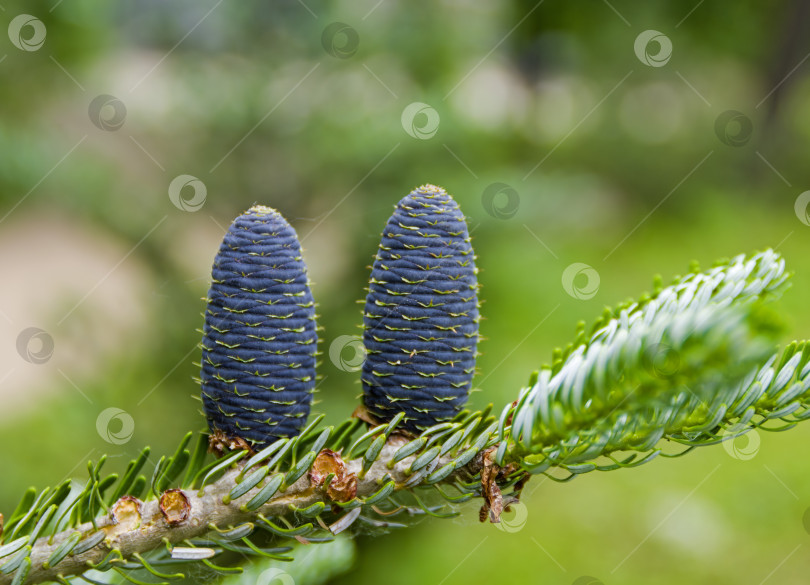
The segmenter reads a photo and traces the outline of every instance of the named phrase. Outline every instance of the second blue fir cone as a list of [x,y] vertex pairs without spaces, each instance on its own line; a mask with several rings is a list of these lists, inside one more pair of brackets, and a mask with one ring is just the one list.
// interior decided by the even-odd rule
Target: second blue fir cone
[[415,190],[400,201],[385,227],[373,266],[364,313],[364,343],[367,354],[362,373],[365,406],[371,415],[381,421],[388,421],[400,412],[404,412],[403,428],[415,432],[453,418],[466,403],[475,369],[479,314],[477,294],[478,286],[473,252],[465,219],[457,204],[445,190],[432,185],[425,185]]

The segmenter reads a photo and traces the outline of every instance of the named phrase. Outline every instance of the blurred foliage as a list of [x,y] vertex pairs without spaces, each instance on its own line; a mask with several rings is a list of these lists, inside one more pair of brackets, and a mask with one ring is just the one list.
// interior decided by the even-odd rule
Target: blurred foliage
[[[360,333],[360,304],[380,231],[397,200],[422,182],[439,183],[455,196],[468,217],[481,272],[485,338],[472,406],[501,405],[525,383],[529,372],[550,359],[550,348],[570,340],[578,319],[594,319],[603,307],[650,289],[653,273],[668,279],[696,259],[702,263],[770,246],[778,249],[796,275],[780,309],[792,318],[786,338],[805,337],[810,329],[810,229],[795,217],[794,201],[810,182],[804,147],[810,139],[810,89],[805,2],[641,3],[469,2],[237,2],[52,0],[2,1],[2,30],[19,13],[33,14],[45,24],[48,38],[40,50],[24,53],[0,37],[0,237],[24,220],[50,214],[132,252],[110,272],[142,267],[144,321],[137,332],[95,362],[92,376],[61,367],[87,400],[54,368],[57,358],[38,367],[18,359],[13,344],[23,324],[16,306],[3,306],[3,347],[15,369],[49,368],[48,391],[3,414],[0,441],[26,449],[4,449],[1,463],[18,471],[0,482],[0,510],[9,510],[26,486],[51,484],[107,451],[114,466],[150,443],[157,454],[169,450],[187,430],[202,427],[193,363],[210,264],[225,225],[255,201],[278,208],[299,230],[323,325],[320,410],[338,421],[356,405],[360,375],[337,368],[328,357],[332,339]],[[382,539],[362,539],[355,569],[337,582],[369,581],[455,583],[501,579],[508,565],[510,578],[569,583],[587,573],[607,583],[705,583],[772,578],[794,584],[810,569],[807,555],[790,553],[808,537],[801,518],[810,501],[807,473],[796,454],[810,437],[809,428],[783,436],[766,434],[753,461],[734,461],[722,448],[620,474],[593,474],[565,485],[536,482],[527,487],[528,523],[515,533],[478,525],[471,507],[454,524],[432,523]],[[64,323],[78,349],[91,346],[82,326],[105,288],[83,290],[38,309],[37,324],[57,336],[59,318],[89,291],[93,294]],[[634,39],[647,28],[661,31],[673,41],[673,56],[664,67],[645,67],[633,53]],[[181,173],[198,177],[208,189],[204,207],[193,214],[176,208],[166,195],[170,181]],[[600,275],[599,293],[589,300],[572,299],[561,287],[562,270],[576,261],[592,265]],[[437,134],[427,141],[404,132],[400,114],[413,101],[431,105],[441,117]],[[99,412],[112,405],[130,413],[135,435],[118,446],[102,440],[95,426]],[[126,120],[118,131],[102,131],[88,117],[89,103],[100,94],[112,94],[126,106]],[[754,131],[741,147],[727,146],[715,131],[716,118],[729,109],[749,117]],[[335,21],[354,28],[360,43],[350,58],[337,59],[324,50],[323,30]],[[481,198],[488,185],[506,182],[520,197],[513,217],[497,219]],[[36,292],[9,264],[3,286]],[[29,391],[0,383],[2,395]],[[32,240],[48,234],[46,218]]]
[[[272,585],[276,582],[280,585],[320,585],[328,582],[331,578],[349,571],[355,559],[356,547],[352,539],[342,536],[329,543],[314,545],[297,544],[290,555],[294,560],[287,562],[260,558],[252,560],[242,573],[228,579],[228,585]],[[213,571],[202,569],[198,575],[191,577],[196,582],[203,581],[214,578]]]

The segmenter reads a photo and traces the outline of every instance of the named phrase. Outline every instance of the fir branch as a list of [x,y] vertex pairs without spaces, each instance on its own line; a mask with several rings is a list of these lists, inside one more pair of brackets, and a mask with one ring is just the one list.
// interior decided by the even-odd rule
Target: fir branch
[[748,258],[742,255],[705,273],[694,272],[644,299],[610,311],[595,325],[593,334],[586,340],[581,332],[579,344],[558,355],[552,367],[543,368],[514,405],[506,408],[500,421],[510,420],[509,439],[501,445],[497,461],[502,462],[508,451],[522,460],[528,471],[539,472],[551,466],[567,466],[574,473],[593,470],[596,466],[584,462],[619,450],[650,451],[662,438],[678,430],[719,424],[724,413],[717,413],[717,399],[726,404],[740,382],[772,353],[773,321],[763,316],[763,303],[781,292],[787,277],[781,257],[769,250]]
[[[336,468],[327,467],[326,477],[317,477],[313,471],[317,453],[334,453],[322,449],[329,438],[346,443],[347,435],[312,426],[294,440],[281,439],[239,465],[245,451],[232,453],[214,466],[202,467],[196,477],[211,478],[211,472],[223,475],[197,491],[194,481],[185,490],[168,489],[158,497],[141,502],[130,496],[121,497],[106,514],[62,530],[42,501],[21,506],[26,513],[21,521],[13,515],[11,527],[25,525],[37,517],[36,526],[52,527],[48,535],[36,529],[0,549],[0,585],[10,584],[21,577],[25,583],[60,581],[91,569],[128,571],[145,569],[157,575],[156,566],[202,562],[210,565],[209,557],[224,550],[260,554],[264,551],[249,538],[261,528],[280,541],[294,539],[320,542],[350,527],[354,521],[377,526],[395,526],[386,516],[393,512],[436,513],[429,507],[404,508],[395,498],[398,491],[408,491],[440,481],[455,488],[460,493],[474,491],[477,462],[472,457],[488,445],[496,425],[488,413],[465,414],[456,422],[439,425],[411,443],[401,436],[390,436],[396,424],[382,425],[352,441],[350,450],[360,455]],[[355,486],[348,498],[329,488],[349,477]],[[81,493],[98,493],[98,466],[91,466],[90,488]],[[91,498],[74,498],[71,505],[74,510],[87,506]],[[372,457],[367,453],[378,437],[385,442]],[[196,555],[185,549],[201,547],[212,552]],[[155,477],[172,463],[157,463]],[[251,476],[264,469],[262,480],[252,483]],[[309,449],[314,448],[295,460],[296,448]],[[46,490],[39,499],[49,500]],[[458,431],[466,437],[458,441]],[[408,448],[414,442],[420,449]],[[162,579],[172,576],[161,572]]]
[[[457,504],[482,495],[491,520],[497,522],[501,508],[518,495],[529,474],[565,470],[570,478],[583,472],[636,466],[677,445],[680,455],[700,446],[713,445],[754,428],[782,430],[810,418],[810,342],[795,342],[767,359],[772,320],[763,318],[762,302],[780,291],[786,279],[781,258],[769,251],[751,258],[739,257],[704,274],[693,273],[637,303],[629,303],[605,316],[589,338],[581,338],[539,374],[497,421],[488,412],[464,412],[449,422],[434,425],[415,437],[399,434],[402,412],[389,423],[365,430],[358,418],[325,428],[318,417],[296,438],[277,440],[259,452],[232,451],[215,461],[205,454],[209,438],[202,434],[192,450],[188,433],[172,456],[161,458],[149,476],[141,473],[149,449],[133,461],[121,478],[101,475],[104,459],[88,466],[88,481],[84,486],[68,483],[38,493],[30,489],[6,522],[0,554],[0,585],[51,581],[64,582],[91,569],[116,571],[132,581],[140,570],[169,581],[195,562],[223,572],[238,570],[213,563],[233,552],[284,559],[290,541],[323,542],[337,533],[363,527],[390,528],[406,525],[398,519],[416,514],[448,516]],[[149,485],[145,502],[137,500]],[[781,429],[772,428],[771,421],[781,421]]]
[[[658,455],[680,456],[699,446],[715,445],[725,440],[731,440],[755,428],[766,430],[785,430],[810,417],[810,341],[792,342],[781,355],[775,354],[762,366],[754,369],[742,380],[717,389],[713,395],[701,396],[686,388],[674,388],[666,395],[657,397],[661,403],[642,410],[621,406],[608,416],[586,428],[578,428],[573,422],[570,429],[559,428],[559,438],[543,439],[529,445],[526,451],[518,447],[513,435],[501,444],[496,462],[518,462],[523,469],[532,474],[547,473],[556,468],[568,471],[567,480],[578,474],[596,470],[607,471],[646,463]],[[775,421],[782,423],[778,428],[766,425]],[[507,433],[515,433],[514,428],[507,427]],[[558,475],[548,475],[553,479],[559,479]],[[681,447],[673,453],[672,446]]]
[[[264,550],[251,540],[260,528],[275,535],[274,547],[294,538],[320,542],[333,531],[344,530],[353,521],[366,526],[389,527],[404,526],[388,517],[389,512],[443,514],[422,501],[426,492],[452,503],[487,494],[480,477],[487,457],[481,457],[503,437],[489,413],[466,413],[456,422],[437,425],[410,441],[389,432],[390,425],[380,426],[349,442],[328,428],[310,427],[297,447],[318,447],[317,438],[329,429],[331,437],[364,454],[346,462],[343,475],[356,478],[356,493],[348,502],[336,501],[310,471],[314,458],[303,457],[296,462],[282,457],[270,473],[246,491],[239,488],[272,456],[295,451],[295,441],[281,440],[240,464],[240,451],[217,463],[227,468],[219,479],[199,490],[192,486],[182,491],[188,503],[187,517],[172,525],[171,516],[160,509],[167,492],[136,507],[137,517],[119,513],[115,522],[116,506],[107,514],[35,540],[31,538],[0,552],[7,564],[0,566],[0,585],[10,584],[20,571],[26,571],[25,583],[60,581],[72,575],[80,575],[89,568],[131,570],[169,566],[174,571],[184,563],[210,562],[206,555],[229,550],[252,554]],[[653,417],[647,424],[657,427],[663,438],[690,448],[718,443],[777,418],[792,426],[810,417],[810,343],[792,344],[776,362],[776,355],[746,380],[716,397],[706,410],[696,412],[685,402],[676,423]],[[565,448],[579,448],[574,445],[555,445],[559,451],[554,457],[543,451],[547,464],[540,470],[529,457],[507,456],[502,473],[493,479],[500,489],[520,489],[524,470],[546,472],[548,468],[563,468],[574,474],[593,469],[610,470],[651,460],[640,456],[635,463],[598,465],[611,449],[595,449],[575,461],[561,455]],[[635,428],[631,425],[614,430],[615,437],[623,438],[622,449],[640,455],[650,449],[628,439]],[[711,419],[713,406],[729,404],[720,420],[707,429],[696,429],[695,420],[705,425]],[[40,498],[40,503],[30,506],[31,518],[45,518],[44,506],[50,498]],[[271,496],[257,506],[250,505],[269,487]],[[377,453],[368,453],[378,437],[385,442]],[[285,477],[295,481],[279,491]],[[177,551],[178,560],[172,568],[171,551]],[[186,549],[204,551],[196,559]],[[409,507],[400,496],[411,496]],[[583,444],[588,433],[580,431]],[[98,465],[90,470],[98,477]]]

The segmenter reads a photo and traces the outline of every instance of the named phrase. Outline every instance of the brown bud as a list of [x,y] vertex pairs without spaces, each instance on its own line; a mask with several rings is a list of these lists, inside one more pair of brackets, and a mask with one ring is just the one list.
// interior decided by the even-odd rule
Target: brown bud
[[111,511],[113,519],[116,525],[126,526],[126,530],[137,528],[140,526],[141,516],[140,512],[142,503],[139,499],[128,495],[120,498],[113,506]]
[[166,522],[171,526],[175,526],[180,524],[187,520],[190,514],[190,506],[188,498],[182,490],[178,489],[169,489],[162,494],[159,501],[159,506]]
[[348,502],[356,496],[357,488],[357,479],[355,474],[349,472],[345,463],[339,454],[329,449],[323,449],[317,456],[309,473],[310,481],[314,487],[322,487],[329,475],[334,475],[326,489],[328,498],[336,502]]
[[229,436],[216,429],[209,436],[209,452],[211,452],[218,458],[222,457],[229,451],[246,450],[253,454],[254,451],[249,443],[242,438]]
[[492,447],[483,452],[483,467],[481,473],[482,492],[484,503],[479,512],[479,520],[483,523],[488,516],[491,523],[499,523],[504,507],[502,492],[497,484],[497,480],[500,469],[494,461],[494,456],[496,451],[496,447]]
[[111,509],[111,513],[112,525],[104,528],[107,538],[114,538],[121,534],[137,529],[141,526],[141,515],[142,503],[139,499],[129,495],[126,495],[117,500],[113,505]]

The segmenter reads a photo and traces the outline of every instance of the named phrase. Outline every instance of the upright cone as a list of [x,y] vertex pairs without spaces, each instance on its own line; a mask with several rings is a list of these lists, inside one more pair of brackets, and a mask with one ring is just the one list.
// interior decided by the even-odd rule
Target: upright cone
[[374,418],[387,422],[399,412],[405,412],[402,427],[415,432],[455,417],[467,400],[475,367],[479,315],[477,295],[478,286],[473,251],[464,217],[455,201],[442,189],[429,184],[415,190],[400,201],[385,227],[379,249],[374,261],[364,313],[364,342],[367,354],[362,373],[365,407]]
[[301,430],[309,413],[315,382],[315,358],[317,343],[314,302],[308,283],[306,268],[295,231],[276,210],[262,206],[255,206],[234,220],[225,237],[213,264],[212,283],[208,296],[202,343],[202,399],[211,432],[230,439],[241,439],[259,448],[279,438],[297,435]]

